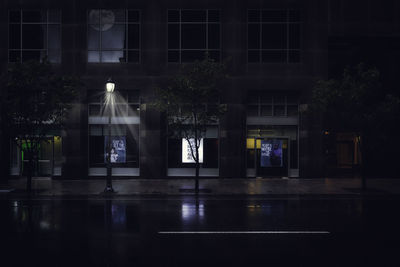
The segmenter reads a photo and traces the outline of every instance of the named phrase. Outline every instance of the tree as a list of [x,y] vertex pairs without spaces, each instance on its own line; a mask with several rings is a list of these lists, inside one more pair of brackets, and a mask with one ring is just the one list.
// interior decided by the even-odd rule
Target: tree
[[321,80],[317,81],[312,94],[312,98],[311,111],[322,115],[324,129],[329,132],[349,132],[354,133],[358,141],[362,162],[361,166],[362,188],[366,189],[366,178],[365,167],[368,161],[371,162],[374,154],[379,153],[379,146],[392,131],[393,125],[398,125],[399,122],[400,98],[392,94],[385,93],[380,82],[380,73],[376,68],[364,66],[361,62],[358,66],[345,68],[342,78],[337,79]]
[[205,135],[208,125],[217,123],[220,117],[225,111],[226,107],[219,103],[220,89],[223,82],[227,76],[226,71],[225,64],[216,62],[206,54],[205,58],[201,61],[196,61],[192,64],[188,65],[183,65],[178,74],[172,77],[167,85],[156,90],[157,96],[154,105],[158,110],[166,114],[168,125],[168,135],[179,138],[184,138],[188,144],[192,158],[195,164],[195,193],[198,194],[199,190],[199,179],[200,159],[199,150],[202,140]]
[[27,170],[27,191],[31,193],[31,184],[32,178],[38,159],[38,155],[41,143],[47,141],[47,135],[57,130],[62,129],[69,110],[77,95],[77,90],[81,85],[77,78],[67,76],[59,75],[52,71],[52,67],[48,61],[44,59],[40,62],[36,61],[30,61],[23,63],[12,64],[3,76],[4,83],[2,102],[2,122],[6,127],[8,135],[13,141],[24,153],[24,157],[28,159]]

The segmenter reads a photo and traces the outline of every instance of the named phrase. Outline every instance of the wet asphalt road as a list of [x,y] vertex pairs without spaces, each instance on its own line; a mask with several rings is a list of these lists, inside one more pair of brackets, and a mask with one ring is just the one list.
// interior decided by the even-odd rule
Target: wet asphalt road
[[27,200],[4,198],[0,201],[1,231],[0,266],[192,266],[400,266],[400,200],[400,196],[350,197],[297,197],[281,198],[205,197],[198,200],[192,197],[95,199],[66,199],[54,198]]

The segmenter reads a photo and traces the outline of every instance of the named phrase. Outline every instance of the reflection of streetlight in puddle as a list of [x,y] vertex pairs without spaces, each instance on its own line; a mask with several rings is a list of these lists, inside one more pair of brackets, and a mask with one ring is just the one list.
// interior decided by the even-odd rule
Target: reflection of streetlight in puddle
[[272,214],[272,206],[270,205],[266,205],[252,204],[247,205],[247,206],[249,213],[254,214],[260,214],[262,213],[268,215],[268,216]]
[[197,204],[187,203],[182,203],[182,209],[181,207],[182,217],[183,221],[186,222],[196,218],[204,219],[204,205],[201,203]]
[[40,225],[40,229],[43,230],[49,230],[50,228],[50,223],[48,221],[42,220],[39,225]]
[[126,225],[126,207],[125,205],[117,204],[112,204],[111,207],[112,220],[113,228],[116,228],[125,229]]

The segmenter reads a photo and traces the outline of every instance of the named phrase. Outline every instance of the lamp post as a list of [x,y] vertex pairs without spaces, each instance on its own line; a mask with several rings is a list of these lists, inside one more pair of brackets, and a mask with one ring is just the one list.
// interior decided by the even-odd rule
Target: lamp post
[[106,83],[106,92],[108,95],[108,109],[109,107],[108,114],[108,135],[107,150],[106,148],[107,154],[106,153],[107,159],[107,169],[106,186],[104,190],[105,193],[113,193],[114,191],[113,187],[112,186],[112,180],[111,153],[111,124],[112,108],[111,98],[115,88],[115,84],[111,78],[109,78]]

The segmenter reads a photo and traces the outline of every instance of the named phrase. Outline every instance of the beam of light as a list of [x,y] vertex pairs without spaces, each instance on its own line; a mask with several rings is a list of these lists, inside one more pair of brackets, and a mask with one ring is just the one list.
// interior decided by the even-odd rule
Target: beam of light
[[[139,107],[131,107],[126,99],[116,90],[112,93],[105,93],[104,97],[100,115],[104,118],[108,118],[109,114],[111,115],[112,131],[112,135],[118,135],[131,136],[135,141],[138,146],[141,146],[139,140],[139,132],[135,126],[136,124],[132,123],[132,118],[136,117],[138,122],[140,122],[140,112]],[[146,153],[145,148],[142,147],[141,150]],[[126,149],[132,149],[131,147]]]

